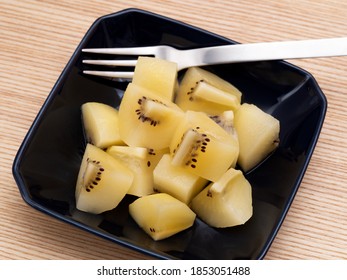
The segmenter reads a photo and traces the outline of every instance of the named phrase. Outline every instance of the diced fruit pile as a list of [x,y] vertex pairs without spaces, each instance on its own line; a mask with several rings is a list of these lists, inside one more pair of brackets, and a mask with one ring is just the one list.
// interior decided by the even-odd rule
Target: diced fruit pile
[[98,214],[115,208],[126,195],[132,195],[138,197],[129,207],[129,213],[139,226],[156,241],[166,238],[192,226],[197,216],[212,227],[229,227],[243,224],[250,219],[253,213],[252,202],[252,187],[243,174],[253,168],[278,146],[280,125],[278,120],[251,104],[241,104],[241,92],[225,80],[203,69],[194,67],[187,70],[180,84],[177,79],[177,67],[175,63],[150,57],[140,57],[136,66],[133,81],[128,85],[118,110],[105,104],[89,102],[82,105],[82,114],[84,129],[88,143],[82,161],[76,187],[76,207],[82,211]]

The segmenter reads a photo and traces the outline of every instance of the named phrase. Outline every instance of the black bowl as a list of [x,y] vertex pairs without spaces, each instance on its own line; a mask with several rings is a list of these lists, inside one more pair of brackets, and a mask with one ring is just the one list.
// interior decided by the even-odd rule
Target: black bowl
[[157,242],[151,240],[134,222],[128,214],[128,204],[134,199],[127,196],[115,210],[98,215],[87,214],[76,210],[74,194],[76,179],[86,142],[83,135],[80,108],[83,103],[90,101],[101,102],[118,107],[127,82],[109,80],[87,76],[80,73],[83,69],[81,49],[88,47],[122,47],[166,44],[182,49],[225,44],[235,44],[235,42],[204,30],[150,12],[134,9],[129,9],[97,19],[81,42],[56,83],[35,120],[18,152],[13,165],[13,174],[24,200],[34,208],[102,237],[158,258],[169,259],[263,259],[280,227],[299,187],[317,141],[324,120],[327,104],[326,99],[313,77],[305,71],[283,61],[229,64],[205,67],[233,84],[243,92],[243,102],[254,103],[280,120],[281,127],[279,148],[261,164],[245,175],[253,186],[254,215],[245,225],[223,229],[211,228],[197,218],[193,227],[168,239]]

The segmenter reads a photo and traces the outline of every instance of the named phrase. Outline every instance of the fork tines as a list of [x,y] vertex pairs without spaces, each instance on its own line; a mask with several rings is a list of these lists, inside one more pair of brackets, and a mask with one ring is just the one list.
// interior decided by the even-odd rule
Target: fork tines
[[[82,49],[82,52],[89,53],[104,55],[114,55],[129,56],[136,57],[136,59],[130,59],[104,60],[95,60],[89,59],[83,60],[83,63],[86,64],[102,66],[111,67],[129,67],[133,68],[136,64],[138,56],[145,55],[153,56],[158,48],[151,46],[146,47],[114,48],[92,48]],[[83,72],[84,74],[101,76],[105,77],[116,78],[127,78],[131,79],[135,73],[131,70],[127,71],[111,71],[89,70],[84,70]]]
[[126,71],[108,71],[90,70],[83,70],[83,73],[89,75],[105,77],[111,78],[132,79],[134,74],[134,72]]
[[[109,67],[131,67],[131,70],[127,71],[120,71],[88,70],[84,70],[83,73],[90,75],[106,77],[111,78],[125,78],[130,79],[134,76],[133,68],[136,64],[137,60],[135,59],[118,59],[114,60],[108,59],[107,60],[103,59],[86,59],[81,62],[90,65],[95,65]],[[129,53],[125,53],[125,48],[121,48],[119,49],[82,49],[83,52],[94,53],[98,54],[117,54],[124,55]]]
[[138,60],[94,60],[89,59],[81,61],[86,64],[98,65],[109,66],[130,66],[128,67],[135,66],[137,61]]
[[[85,64],[97,65],[106,66],[111,66],[115,67],[119,66],[126,67],[134,67],[136,64],[137,60],[83,60],[82,62]],[[83,72],[84,74],[114,78],[127,78],[131,79],[133,77],[134,73],[133,71],[111,71],[91,70],[84,70]]]

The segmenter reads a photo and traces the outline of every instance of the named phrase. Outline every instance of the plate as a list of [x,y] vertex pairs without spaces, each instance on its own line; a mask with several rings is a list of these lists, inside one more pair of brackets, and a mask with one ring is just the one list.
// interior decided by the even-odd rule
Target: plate
[[94,22],[84,37],[61,74],[27,134],[17,154],[13,164],[13,174],[23,198],[29,205],[45,213],[99,236],[160,259],[263,259],[274,239],[297,192],[315,147],[324,119],[327,106],[326,98],[311,74],[293,65],[283,61],[226,64],[204,67],[230,82],[243,92],[243,102],[253,103],[280,120],[281,127],[279,148],[258,166],[245,175],[253,187],[253,217],[244,225],[230,228],[218,229],[210,227],[197,218],[192,228],[162,241],[152,241],[135,223],[128,214],[128,205],[134,198],[127,196],[117,208],[99,215],[92,215],[76,210],[74,194],[77,175],[86,144],[82,129],[80,106],[85,102],[94,101],[118,107],[127,84],[127,81],[111,80],[83,75],[81,71],[87,67],[82,64],[81,48],[94,47],[120,47],[143,46],[164,44],[183,49],[237,43],[231,40],[201,29],[151,12],[135,9],[128,9],[101,17]]

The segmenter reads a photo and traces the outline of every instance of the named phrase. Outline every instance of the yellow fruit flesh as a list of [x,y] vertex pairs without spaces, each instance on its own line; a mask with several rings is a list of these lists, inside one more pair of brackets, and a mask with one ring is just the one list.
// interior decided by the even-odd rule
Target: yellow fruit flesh
[[114,108],[108,105],[100,103],[94,102],[90,102],[83,104],[81,108],[82,112],[83,125],[88,141],[89,142],[100,148],[106,148],[112,145],[124,145],[124,142],[121,140],[119,132],[119,120],[118,111]]
[[188,98],[182,99],[187,102],[180,102],[179,105],[184,111],[189,110],[199,111],[204,112],[208,114],[218,114],[226,110],[235,110],[241,105],[237,97],[229,93],[223,91],[205,82],[198,82],[195,88],[186,94]]
[[196,215],[187,205],[175,198],[165,193],[161,193],[159,194],[155,194],[139,198],[129,205],[129,213],[139,226],[149,235],[155,240],[160,240],[171,236],[192,226]]
[[154,178],[154,185],[156,190],[160,192],[167,193],[187,204],[189,204],[192,198],[200,192],[207,183],[208,181],[188,171],[184,168],[180,166],[176,166],[172,165],[171,161],[171,157],[169,154],[165,154],[160,161],[154,170],[153,174]]
[[157,165],[158,163],[161,159],[163,155],[168,153],[170,152],[168,146],[167,148],[161,149],[159,149],[147,148],[148,156],[149,163],[150,167],[154,169]]
[[211,184],[202,191],[192,200],[191,207],[194,212],[204,221],[211,226],[216,227],[229,227],[244,224],[251,217],[253,212],[252,201],[251,186],[240,170],[230,169],[216,182]]
[[240,152],[238,163],[244,171],[248,171],[254,167],[259,163],[270,153],[275,149],[276,149],[279,143],[279,138],[280,124],[277,119],[266,113],[253,104],[244,103],[235,114],[234,125],[238,135],[239,140]]
[[131,170],[134,176],[133,184],[130,188],[127,193],[128,194],[140,197],[146,195],[153,193],[153,167],[149,164],[149,160],[147,148],[138,147],[118,146],[112,146],[107,149],[107,153],[115,158],[120,161]]
[[158,96],[147,90],[132,83],[130,83],[125,92],[119,110],[119,129],[122,140],[129,146],[137,146],[156,149],[162,149],[168,147],[175,129],[183,116],[183,112],[177,105]]
[[208,114],[218,114],[226,110],[235,110],[240,106],[241,96],[241,92],[228,82],[205,70],[197,67],[193,67],[188,69],[183,78],[175,99],[176,104],[185,111],[188,110],[202,111]]
[[82,211],[97,214],[115,208],[124,197],[132,185],[134,174],[125,166],[102,150],[88,143],[82,161],[76,185],[75,198],[76,196],[76,208]]
[[151,57],[139,57],[136,65],[132,82],[153,92],[166,99],[166,100],[173,101],[174,91],[176,87],[177,77],[177,64],[169,61]]
[[205,114],[200,112],[186,111],[184,120],[176,130],[170,146],[170,151],[173,159],[172,164],[184,167],[192,173],[208,180],[215,181],[228,169],[236,164],[239,151],[238,143],[236,139],[229,134]]
[[220,126],[229,134],[233,136],[236,140],[238,139],[236,131],[234,127],[234,112],[231,110],[227,110],[229,111],[225,111],[220,114],[214,115],[209,115],[209,117],[213,120]]

